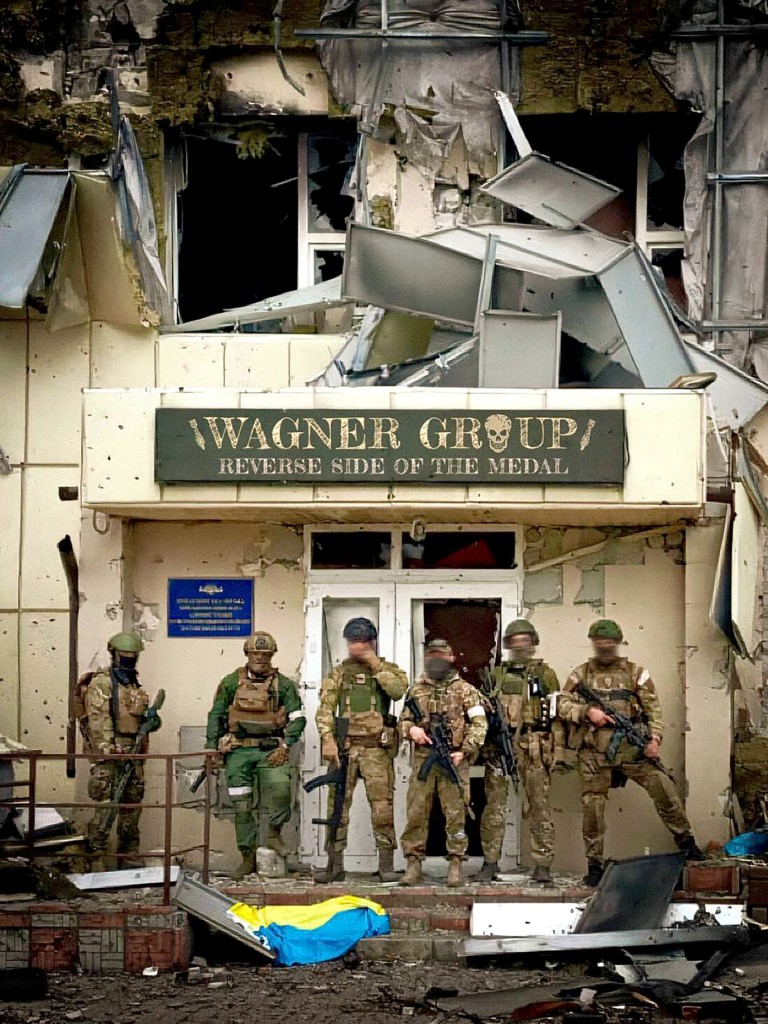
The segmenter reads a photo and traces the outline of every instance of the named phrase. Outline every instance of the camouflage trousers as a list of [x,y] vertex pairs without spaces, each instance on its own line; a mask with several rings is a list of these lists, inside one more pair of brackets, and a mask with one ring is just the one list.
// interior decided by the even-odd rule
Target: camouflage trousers
[[[117,782],[129,762],[104,761],[91,764],[88,786],[88,798],[95,802],[110,802]],[[141,809],[137,807],[133,809],[119,809],[117,816],[117,849],[119,853],[133,853],[138,851],[140,843],[140,832],[139,825]],[[87,827],[86,832],[91,850],[102,851],[107,849],[109,836],[104,830],[111,812],[109,808],[97,808]],[[141,803],[144,795],[144,762],[135,761],[131,779],[122,797],[124,803]]]
[[[525,790],[527,807],[524,815],[529,825],[531,857],[534,865],[551,866],[554,856],[555,828],[550,804],[551,736],[547,733],[530,732],[522,738],[522,748],[518,747],[518,771]],[[510,779],[502,773],[499,747],[494,744],[486,744],[482,751],[485,761],[485,784],[486,806],[481,819],[480,832],[484,860],[496,864],[500,858],[506,825],[507,807]]]
[[605,805],[611,785],[613,771],[618,770],[627,778],[637,783],[649,794],[662,821],[675,837],[691,835],[691,828],[682,801],[671,779],[662,771],[645,760],[611,765],[607,763],[604,756],[592,750],[579,751],[578,766],[582,787],[582,827],[585,852],[588,861],[602,861],[603,856],[605,829]]
[[447,855],[463,857],[466,853],[468,840],[465,829],[466,811],[465,804],[470,800],[469,764],[464,760],[457,769],[464,796],[454,782],[439,768],[433,766],[424,782],[418,778],[419,771],[428,755],[420,753],[418,749],[414,752],[413,765],[407,793],[407,817],[406,826],[401,836],[401,845],[405,856],[414,856],[421,860],[425,859],[430,816],[435,797],[437,797],[445,817]]
[[280,766],[271,766],[266,762],[271,751],[252,747],[239,747],[226,755],[225,765],[228,789],[235,811],[235,826],[237,847],[242,852],[255,851],[260,844],[260,822],[265,820],[268,825],[278,828],[289,820],[291,812],[291,768],[288,764]]
[[[336,834],[335,849],[342,852],[347,845],[349,817],[353,798],[358,779],[362,778],[371,812],[372,827],[377,850],[394,850],[396,846],[394,823],[394,767],[392,757],[388,750],[380,747],[366,747],[351,745],[349,752],[349,765],[341,820]],[[328,796],[328,818],[332,815],[336,787],[330,786]]]

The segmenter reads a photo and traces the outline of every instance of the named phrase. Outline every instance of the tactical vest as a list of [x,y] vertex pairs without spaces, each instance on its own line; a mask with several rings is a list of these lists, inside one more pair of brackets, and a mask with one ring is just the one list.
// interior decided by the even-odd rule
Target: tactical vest
[[[636,673],[636,666],[625,658],[618,658],[608,665],[601,664],[595,659],[590,659],[587,663],[584,682],[618,713],[634,719],[644,711],[636,693],[634,680]],[[611,724],[594,729],[590,729],[584,738],[585,745],[604,755],[611,743],[614,730]],[[618,760],[623,760],[622,753],[636,755],[634,748],[629,748],[626,741],[622,740]]]
[[347,658],[341,665],[341,676],[338,708],[340,716],[349,719],[348,734],[351,740],[380,740],[389,716],[390,701],[376,679],[370,667]]
[[519,722],[524,727],[534,728],[542,724],[541,697],[529,698],[529,683],[531,679],[542,676],[544,663],[540,658],[523,662],[506,662],[496,668],[493,675],[496,685],[495,692],[504,707],[505,717],[511,728],[515,728]]
[[[460,677],[456,677],[448,682],[433,683],[429,682],[424,685],[429,688],[428,692],[423,692],[416,698],[427,721],[433,714],[445,715],[451,732],[452,749],[458,750],[462,747],[467,729],[460,687],[452,684],[461,683]],[[429,748],[423,748],[426,752]]]
[[265,679],[253,679],[249,677],[247,668],[243,667],[238,670],[238,685],[228,712],[228,730],[239,737],[270,737],[280,733],[287,723],[287,713],[285,707],[279,705],[278,673],[274,672]]
[[136,736],[144,714],[149,706],[149,694],[139,685],[125,685],[119,684],[117,688],[118,700],[118,713],[115,725],[115,733],[122,735]]

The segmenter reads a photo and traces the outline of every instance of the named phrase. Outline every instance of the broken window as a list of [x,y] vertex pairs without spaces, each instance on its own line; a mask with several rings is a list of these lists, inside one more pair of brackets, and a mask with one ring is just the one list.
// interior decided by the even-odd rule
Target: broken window
[[391,536],[390,532],[349,531],[351,532],[312,532],[311,569],[389,569],[391,565]]
[[515,567],[515,532],[462,532],[428,532],[422,541],[415,541],[405,534],[403,538],[403,567],[425,569],[510,569]]
[[275,121],[240,130],[214,129],[210,134],[185,138],[176,158],[183,166],[182,173],[170,176],[183,184],[169,196],[168,225],[177,222],[178,272],[176,295],[179,322],[190,321],[333,278],[342,272],[346,223],[355,202],[349,186],[355,157],[355,134],[353,122],[335,121],[332,128],[323,123],[311,132],[298,132],[289,119]]

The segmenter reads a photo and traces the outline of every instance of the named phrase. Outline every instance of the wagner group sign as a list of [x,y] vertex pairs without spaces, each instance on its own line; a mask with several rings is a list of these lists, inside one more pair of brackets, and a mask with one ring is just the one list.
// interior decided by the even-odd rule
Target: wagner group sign
[[156,410],[155,478],[161,482],[281,483],[384,482],[451,483],[622,484],[624,477],[625,449],[624,411],[618,410],[350,410],[284,409],[167,409]]

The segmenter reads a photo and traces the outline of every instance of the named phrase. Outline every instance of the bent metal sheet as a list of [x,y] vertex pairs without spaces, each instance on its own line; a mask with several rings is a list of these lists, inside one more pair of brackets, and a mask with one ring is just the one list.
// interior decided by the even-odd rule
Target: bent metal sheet
[[446,410],[184,409],[156,409],[155,479],[160,482],[356,483],[385,482],[446,483],[623,484],[625,461],[625,427],[623,410]]

